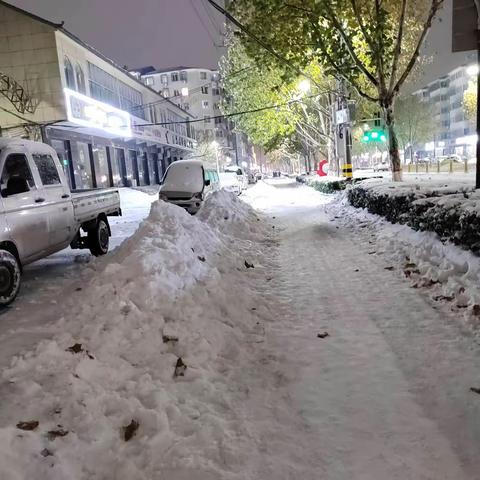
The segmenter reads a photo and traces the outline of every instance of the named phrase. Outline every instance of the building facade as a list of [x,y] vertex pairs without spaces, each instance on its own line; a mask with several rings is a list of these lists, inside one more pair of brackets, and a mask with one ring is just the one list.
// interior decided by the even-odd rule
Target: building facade
[[219,71],[217,70],[180,66],[161,70],[150,67],[146,67],[131,71],[131,73],[141,79],[144,83],[175,103],[181,108],[192,114],[195,118],[195,131],[197,141],[201,143],[210,143],[215,141],[225,162],[241,165],[248,169],[253,168],[255,161],[253,146],[249,142],[245,135],[235,130],[233,121],[223,117],[220,106],[224,98]]
[[476,129],[474,123],[466,117],[463,102],[465,92],[476,76],[478,67],[474,65],[465,65],[457,68],[446,75],[430,83],[414,93],[422,102],[427,102],[433,107],[434,115],[433,121],[436,133],[432,137],[431,141],[425,145],[425,151],[430,155],[437,156],[456,154],[467,157],[474,155],[476,140]]
[[[190,124],[192,115],[139,80],[66,30],[61,26],[0,1],[0,83],[0,126],[2,136],[17,136],[44,141],[53,146],[59,155],[72,189],[80,189],[101,187],[146,185],[159,183],[167,166],[174,161],[188,155],[195,147],[194,127]],[[7,88],[14,84],[14,89]]]

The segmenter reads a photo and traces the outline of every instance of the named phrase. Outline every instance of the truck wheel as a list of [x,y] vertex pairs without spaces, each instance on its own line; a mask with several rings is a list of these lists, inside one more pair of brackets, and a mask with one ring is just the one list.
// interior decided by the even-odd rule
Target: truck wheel
[[99,256],[104,255],[108,252],[109,244],[109,228],[107,222],[103,219],[99,219],[97,223],[95,228],[88,231],[88,244],[91,254],[95,256]]
[[21,270],[19,262],[15,256],[6,250],[0,250],[0,307],[6,306],[13,302],[17,295],[20,288],[21,278]]

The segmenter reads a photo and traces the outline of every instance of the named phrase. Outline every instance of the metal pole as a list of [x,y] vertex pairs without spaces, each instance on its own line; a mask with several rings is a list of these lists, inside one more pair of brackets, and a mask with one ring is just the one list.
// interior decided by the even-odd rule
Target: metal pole
[[[477,28],[477,69],[479,70],[477,74],[477,101],[476,110],[477,114],[476,125],[477,140],[476,145],[476,184],[475,188],[480,190],[480,24]],[[477,11],[477,15],[480,15]],[[477,6],[478,9],[478,3]]]
[[475,0],[475,4],[477,11],[477,71],[477,104],[476,106],[477,110],[476,131],[477,135],[476,150],[476,183],[475,188],[480,190],[480,0]]

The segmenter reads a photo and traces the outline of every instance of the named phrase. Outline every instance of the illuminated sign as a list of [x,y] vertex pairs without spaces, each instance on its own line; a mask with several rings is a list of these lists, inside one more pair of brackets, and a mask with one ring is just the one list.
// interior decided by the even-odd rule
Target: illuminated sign
[[66,100],[67,114],[68,121],[85,127],[96,128],[115,135],[126,138],[132,136],[131,119],[130,114],[114,107],[81,94],[75,91],[65,88],[64,91]]

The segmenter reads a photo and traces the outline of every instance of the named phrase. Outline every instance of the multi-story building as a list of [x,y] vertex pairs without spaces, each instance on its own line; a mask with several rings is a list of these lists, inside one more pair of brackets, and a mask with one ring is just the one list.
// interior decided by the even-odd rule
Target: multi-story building
[[193,68],[182,66],[159,70],[150,66],[131,71],[131,73],[141,79],[148,86],[156,90],[162,95],[193,115],[195,119],[195,131],[198,142],[211,142],[215,141],[221,150],[223,158],[230,162],[250,168],[254,159],[253,150],[245,136],[235,131],[233,122],[223,117],[220,108],[221,103],[224,99],[218,70],[202,68]]
[[62,24],[56,24],[0,0],[0,131],[2,136],[18,136],[45,141],[55,148],[61,159],[72,189],[114,186],[145,185],[159,182],[168,164],[189,154],[195,147],[192,115],[67,31]]
[[446,75],[430,83],[414,93],[423,101],[431,104],[434,112],[433,124],[436,132],[430,141],[425,146],[425,150],[437,156],[452,154],[458,154],[464,156],[472,155],[476,144],[476,131],[474,123],[466,117],[463,105],[464,94],[477,73],[476,65],[464,65],[453,70]]

